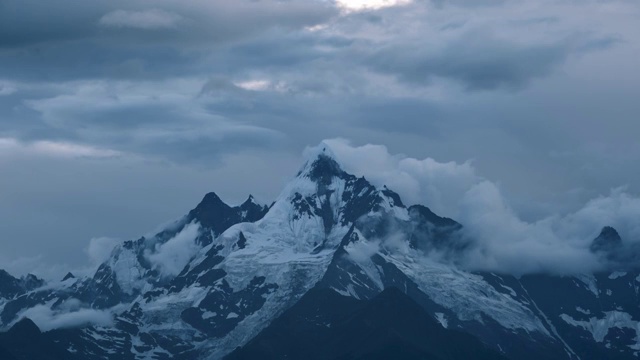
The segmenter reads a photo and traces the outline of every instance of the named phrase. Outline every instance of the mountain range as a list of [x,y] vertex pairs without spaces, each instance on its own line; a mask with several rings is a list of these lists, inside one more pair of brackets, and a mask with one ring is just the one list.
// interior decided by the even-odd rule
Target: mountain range
[[447,254],[447,260],[471,246],[469,238],[461,235],[465,225],[433,213],[426,205],[406,205],[392,189],[372,185],[367,179],[347,173],[329,147],[321,143],[271,206],[258,204],[253,197],[236,207],[227,205],[214,193],[209,193],[191,212],[154,235],[120,243],[91,276],[77,277],[70,273],[59,281],[46,282],[32,275],[18,279],[0,270],[0,324],[7,332],[0,334],[0,354],[3,359],[103,359],[110,360],[165,359],[449,359],[636,359],[640,353],[640,271],[621,264],[631,255],[621,252],[624,242],[615,229],[606,226],[593,241],[589,251],[621,263],[619,271],[560,276],[548,274],[514,275],[467,271],[430,253]]

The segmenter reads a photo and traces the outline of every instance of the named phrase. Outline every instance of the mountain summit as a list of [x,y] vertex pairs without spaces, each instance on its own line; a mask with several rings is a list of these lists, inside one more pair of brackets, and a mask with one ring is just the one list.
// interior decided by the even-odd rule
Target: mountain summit
[[618,248],[622,245],[622,240],[619,234],[613,227],[609,226],[605,226],[602,230],[598,237],[594,239],[590,247],[592,252],[609,252],[614,250]]
[[335,154],[327,144],[321,143],[318,147],[310,149],[305,153],[306,161],[302,168],[298,173],[298,177],[307,177],[316,182],[324,184],[328,184],[332,177],[343,177],[346,175],[339,163]]

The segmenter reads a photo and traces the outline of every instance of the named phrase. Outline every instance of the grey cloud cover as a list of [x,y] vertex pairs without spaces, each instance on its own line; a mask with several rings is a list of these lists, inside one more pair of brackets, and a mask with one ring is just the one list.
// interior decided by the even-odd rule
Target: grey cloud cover
[[[332,1],[296,0],[228,1],[152,1],[6,0],[0,3],[0,180],[0,206],[0,227],[7,264],[23,271],[41,255],[41,264],[86,265],[89,240],[96,237],[133,238],[188,211],[206,191],[215,191],[231,202],[241,202],[250,191],[268,203],[299,165],[301,149],[326,138],[346,137],[356,144],[385,144],[390,154],[403,154],[416,159],[432,158],[441,163],[465,164],[471,159],[476,176],[494,182],[520,219],[530,224],[555,214],[567,216],[581,209],[589,200],[610,194],[610,189],[625,186],[627,194],[640,194],[639,148],[635,134],[640,133],[638,93],[640,78],[635,61],[640,53],[637,1],[573,2],[547,0],[489,1],[409,1],[396,6],[347,11]],[[24,256],[23,262],[9,261]]]

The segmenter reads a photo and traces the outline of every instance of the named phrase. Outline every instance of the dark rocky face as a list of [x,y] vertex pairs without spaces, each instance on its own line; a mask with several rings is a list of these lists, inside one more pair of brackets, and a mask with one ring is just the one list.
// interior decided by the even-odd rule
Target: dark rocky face
[[320,184],[326,185],[330,184],[333,177],[344,177],[346,174],[342,169],[335,159],[325,154],[321,154],[318,158],[313,161],[308,175],[310,179]]
[[465,359],[488,360],[506,360],[499,353],[488,349],[477,339],[467,334],[445,329],[420,306],[396,287],[391,287],[369,300],[360,300],[340,295],[329,289],[312,289],[299,302],[277,319],[244,347],[235,351],[225,358],[226,360],[263,359],[308,359],[312,360],[331,359],[359,360],[388,359],[419,360],[423,359],[444,360],[461,360]]
[[19,279],[14,277],[5,271],[0,269],[0,299],[12,299],[44,285],[45,281],[32,274],[29,274]]
[[240,222],[255,222],[264,216],[268,210],[267,207],[256,204],[251,195],[242,205],[235,207],[231,207],[222,201],[215,193],[212,192],[205,195],[203,199],[188,215],[188,222],[197,221],[203,228],[212,230],[217,236],[233,225]]
[[610,252],[618,249],[622,244],[622,240],[620,236],[616,230],[613,227],[607,226],[602,229],[602,230],[598,237],[594,239],[590,247],[590,250],[595,253],[600,252]]
[[0,298],[9,299],[15,297],[15,296],[24,292],[24,290],[21,285],[20,280],[12,276],[4,270],[0,270]]
[[80,360],[74,354],[66,350],[64,346],[57,345],[49,336],[43,334],[32,320],[25,318],[19,321],[6,332],[0,334],[0,356],[4,360]]
[[74,279],[76,277],[70,272],[69,272],[63,277],[62,281],[65,281],[70,279]]

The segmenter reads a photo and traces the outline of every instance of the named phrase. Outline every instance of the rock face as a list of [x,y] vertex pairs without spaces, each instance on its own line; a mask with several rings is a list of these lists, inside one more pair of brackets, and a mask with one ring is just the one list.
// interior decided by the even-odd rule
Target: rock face
[[610,252],[615,250],[622,246],[622,240],[620,236],[616,230],[613,227],[607,226],[602,229],[602,230],[598,237],[594,239],[590,247],[592,252]]
[[28,275],[21,278],[16,278],[0,268],[0,305],[3,299],[10,299],[44,285],[44,281],[31,274]]
[[[48,319],[33,319],[47,327],[46,338],[82,359],[221,359],[239,347],[246,351],[263,351],[252,339],[268,338],[276,345],[273,327],[292,317],[312,319],[316,310],[334,320],[343,318],[339,330],[360,342],[356,329],[369,332],[380,348],[353,345],[349,354],[328,353],[345,359],[370,358],[372,353],[389,354],[406,348],[406,358],[442,355],[451,348],[464,348],[459,341],[489,349],[487,358],[499,355],[513,359],[594,359],[635,359],[640,349],[639,272],[630,271],[567,277],[532,275],[519,278],[487,273],[470,273],[436,261],[424,254],[434,251],[451,257],[469,247],[468,238],[459,235],[464,225],[437,215],[424,205],[406,206],[396,192],[345,172],[327,146],[320,145],[270,207],[257,204],[252,197],[239,206],[229,206],[211,192],[186,216],[154,235],[121,243],[90,277],[67,276],[60,282],[45,284],[17,279],[0,271],[0,321],[6,329],[35,310],[48,313]],[[597,253],[618,248],[622,241],[615,230],[605,228],[592,247]],[[437,350],[430,346],[422,347],[408,329],[456,344]],[[387,303],[397,316],[407,320],[407,330],[384,313],[368,328],[364,319],[383,307]],[[330,331],[314,333],[299,341],[338,341]],[[322,299],[339,304],[345,310],[311,306]],[[311,323],[286,326],[292,334],[315,325]]]
[[329,289],[312,289],[293,306],[242,348],[235,351],[224,359],[231,360],[264,359],[307,359],[312,360],[363,359],[389,359],[418,360],[422,359],[445,360],[464,360],[472,358],[478,360],[506,360],[496,351],[492,351],[475,338],[465,333],[447,329],[399,289],[392,287],[383,291],[370,300],[357,300],[353,297],[343,296]]
[[18,322],[5,333],[0,333],[0,353],[2,360],[81,360],[76,356],[59,345],[54,343],[47,335],[42,333],[38,327],[28,318],[24,318]]

